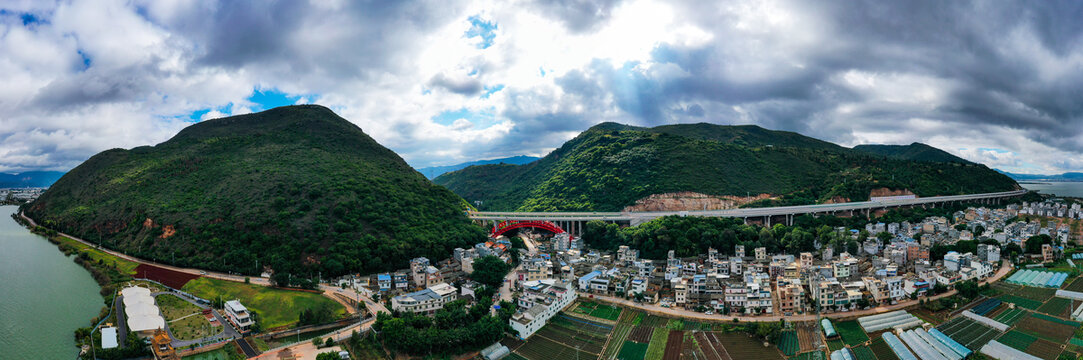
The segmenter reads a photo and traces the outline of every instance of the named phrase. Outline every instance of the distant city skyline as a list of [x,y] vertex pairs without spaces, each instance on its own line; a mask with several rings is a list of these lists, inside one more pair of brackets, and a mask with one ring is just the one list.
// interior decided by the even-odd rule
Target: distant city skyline
[[1082,2],[896,2],[860,1],[822,4],[797,1],[671,1],[567,0],[510,2],[488,1],[408,1],[361,3],[337,0],[263,2],[177,1],[0,1],[0,125],[0,172],[68,170],[100,151],[160,143],[194,122],[292,104],[317,103],[329,107],[418,168],[521,155],[542,156],[590,126],[607,121],[646,126],[679,123],[753,124],[771,129],[791,131],[844,145],[926,143],[963,158],[1017,174],[1056,174],[1083,171],[1083,25],[1077,18],[1083,10]]

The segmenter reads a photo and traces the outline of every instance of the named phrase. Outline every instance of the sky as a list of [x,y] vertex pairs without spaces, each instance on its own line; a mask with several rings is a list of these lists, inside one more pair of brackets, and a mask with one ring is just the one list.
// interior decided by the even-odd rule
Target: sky
[[315,103],[327,106],[417,167],[519,155],[542,156],[596,123],[608,121],[645,126],[678,123],[755,124],[771,129],[792,131],[844,145],[926,143],[972,161],[1012,172],[1047,174],[1083,170],[1083,25],[1083,1],[655,1],[651,0],[427,1],[268,0],[264,1],[165,0],[91,1],[0,0],[0,172],[71,169],[99,151],[161,143],[194,122],[293,104]]

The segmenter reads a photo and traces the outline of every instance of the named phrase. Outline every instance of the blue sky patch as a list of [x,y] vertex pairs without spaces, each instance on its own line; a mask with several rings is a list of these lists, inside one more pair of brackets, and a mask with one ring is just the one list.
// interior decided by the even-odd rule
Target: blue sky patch
[[484,88],[485,92],[481,95],[481,98],[488,98],[494,93],[500,91],[505,88],[505,85],[501,84],[494,86],[485,86]]
[[498,27],[494,22],[486,21],[475,15],[468,18],[468,21],[472,24],[471,28],[466,31],[464,35],[467,38],[481,37],[481,41],[476,46],[480,49],[484,49],[492,46],[495,36],[494,30]]
[[474,112],[465,108],[461,108],[456,110],[450,110],[442,112],[432,118],[433,121],[444,126],[449,126],[459,119],[464,119],[472,123],[474,128],[486,128],[496,123],[495,119],[490,112]]
[[83,51],[82,50],[78,50],[77,52],[80,56],[82,60],[83,67],[82,67],[81,71],[84,71],[89,68],[92,62],[91,58]]
[[257,105],[251,110],[256,111],[260,111],[282,106],[292,105],[296,104],[299,99],[301,99],[302,95],[291,95],[274,88],[263,89],[263,90],[257,88],[247,100]]

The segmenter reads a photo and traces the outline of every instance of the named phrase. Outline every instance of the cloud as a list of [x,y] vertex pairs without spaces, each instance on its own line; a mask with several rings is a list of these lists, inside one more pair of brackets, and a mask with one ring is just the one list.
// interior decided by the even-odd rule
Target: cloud
[[74,0],[63,2],[11,2],[0,5],[0,105],[0,171],[67,170],[100,150],[160,143],[191,122],[294,103],[318,103],[328,106],[418,167],[524,154],[543,155],[595,123],[610,121],[649,126],[674,123],[752,124],[797,132],[842,144],[925,142],[968,159],[1015,172],[1083,171],[1083,45],[1082,4],[1067,2],[1003,2],[953,1],[813,3],[787,0],[739,0],[720,2],[635,0],[542,0],[514,3],[487,0],[363,2],[332,0],[249,2],[208,0]]

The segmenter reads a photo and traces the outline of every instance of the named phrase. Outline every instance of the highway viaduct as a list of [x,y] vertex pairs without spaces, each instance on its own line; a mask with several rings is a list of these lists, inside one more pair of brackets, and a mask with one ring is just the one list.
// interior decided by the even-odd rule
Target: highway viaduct
[[1004,192],[903,199],[887,199],[871,201],[776,207],[696,211],[626,212],[469,212],[469,218],[489,225],[505,221],[550,221],[575,236],[579,235],[587,221],[596,220],[633,226],[638,225],[659,217],[676,215],[681,216],[724,217],[743,218],[746,223],[755,222],[769,226],[779,223],[792,225],[795,217],[807,214],[815,215],[862,216],[868,217],[874,212],[894,208],[917,207],[934,207],[963,203],[996,205],[1007,199],[1023,196],[1026,190]]

